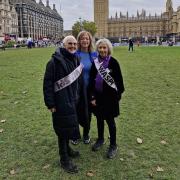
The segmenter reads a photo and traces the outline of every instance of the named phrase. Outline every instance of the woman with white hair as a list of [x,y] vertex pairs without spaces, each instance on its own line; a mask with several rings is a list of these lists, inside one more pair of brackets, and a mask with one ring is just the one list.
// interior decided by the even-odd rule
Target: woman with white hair
[[112,57],[112,46],[111,42],[107,39],[99,39],[96,44],[96,49],[98,53],[98,58],[95,59],[91,69],[90,78],[91,103],[93,108],[93,112],[97,118],[98,138],[96,142],[92,147],[92,151],[97,151],[104,143],[104,120],[106,120],[109,129],[110,137],[110,145],[107,154],[107,158],[114,158],[116,154],[117,150],[116,137],[116,126],[114,118],[120,114],[119,107],[119,102],[121,98],[121,95],[124,91],[124,87],[123,80],[120,67],[118,61]]
[[[47,107],[52,113],[53,125],[55,132],[58,137],[59,153],[60,157],[60,161],[62,168],[68,172],[73,173],[78,172],[77,166],[73,164],[70,158],[79,157],[79,152],[72,149],[69,145],[69,140],[73,137],[74,131],[77,131],[79,125],[78,122],[78,108],[80,100],[84,97],[81,95],[83,79],[82,74],[83,65],[80,63],[78,58],[75,52],[77,51],[77,43],[76,39],[72,36],[68,36],[64,38],[63,42],[64,48],[58,48],[52,56],[51,60],[47,64],[44,79],[43,89],[44,93],[44,97],[45,103]],[[81,107],[81,111],[85,107]]]

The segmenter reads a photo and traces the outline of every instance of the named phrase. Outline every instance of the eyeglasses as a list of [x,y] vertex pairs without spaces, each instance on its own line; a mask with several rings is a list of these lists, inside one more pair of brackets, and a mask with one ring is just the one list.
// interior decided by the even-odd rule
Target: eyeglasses
[[78,43],[68,42],[68,45],[72,45],[76,46],[77,44]]

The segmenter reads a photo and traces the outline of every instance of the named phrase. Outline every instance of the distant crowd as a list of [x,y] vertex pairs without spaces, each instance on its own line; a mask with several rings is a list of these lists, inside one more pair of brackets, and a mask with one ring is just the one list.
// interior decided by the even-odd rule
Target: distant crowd
[[[62,41],[58,40],[51,40],[46,38],[41,40],[33,40],[30,38],[26,39],[28,40],[23,40],[19,41],[11,40],[5,42],[5,41],[0,40],[0,49],[4,50],[7,48],[16,48],[27,47],[28,49],[35,48],[53,47],[62,47],[63,45]],[[128,46],[130,52],[130,48],[133,52],[133,46],[136,45],[137,47],[142,46],[180,46],[180,42],[174,42],[173,40],[159,41],[157,42],[156,40],[152,41],[145,41],[141,42],[141,41],[133,39],[126,39],[124,42],[123,40],[120,42],[114,42],[114,41],[110,39],[112,46]]]
[[16,48],[27,47],[28,49],[35,48],[51,47],[58,46],[56,47],[62,46],[62,42],[61,41],[47,40],[31,40],[27,39],[29,40],[24,40],[20,41],[10,40],[5,42],[5,41],[0,40],[0,49],[4,50],[8,48]]

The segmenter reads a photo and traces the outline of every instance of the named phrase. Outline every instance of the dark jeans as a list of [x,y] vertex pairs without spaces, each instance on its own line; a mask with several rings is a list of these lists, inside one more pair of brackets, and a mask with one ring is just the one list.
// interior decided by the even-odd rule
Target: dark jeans
[[[89,136],[90,127],[91,119],[91,113],[88,114],[89,116],[88,120],[89,118],[89,123],[87,127],[86,125],[83,129],[83,136],[84,138]],[[72,141],[73,140],[77,140],[81,138],[79,126],[78,129],[74,132]]]
[[78,127],[76,131],[74,131],[72,140],[77,140],[81,138],[79,126]]
[[[106,121],[109,129],[110,139],[110,145],[115,146],[116,146],[116,126],[115,121],[113,117],[109,117],[111,118],[107,118]],[[103,140],[104,140],[104,119],[99,116],[99,118],[97,115],[97,121],[98,135],[98,139]]]

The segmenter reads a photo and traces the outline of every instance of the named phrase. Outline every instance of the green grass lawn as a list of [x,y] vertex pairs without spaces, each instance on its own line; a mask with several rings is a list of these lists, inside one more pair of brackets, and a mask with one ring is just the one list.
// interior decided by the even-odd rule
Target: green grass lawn
[[[150,179],[163,180],[180,180],[180,47],[144,47],[136,48],[135,53],[129,53],[126,47],[114,48],[114,55],[120,62],[126,89],[121,102],[121,117],[117,118],[117,141],[119,148],[118,154],[114,160],[110,160],[106,159],[106,150],[109,144],[107,125],[105,135],[106,139],[106,143],[102,149],[96,153],[91,151],[91,146],[81,143],[73,148],[80,150],[81,156],[73,161],[78,165],[80,170],[78,174],[74,175],[70,175],[64,172],[59,166],[59,162],[57,140],[52,127],[51,116],[44,105],[42,90],[42,81],[46,64],[54,50],[53,48],[35,49],[30,50],[26,49],[8,50],[4,52],[0,50],[0,156],[0,179],[35,180],[59,180],[78,179],[82,180],[86,179],[111,180],[146,180]],[[93,116],[90,133],[93,143],[97,136],[96,120]],[[143,140],[142,144],[137,144],[137,137]],[[90,171],[94,177],[88,177],[86,173]]]

